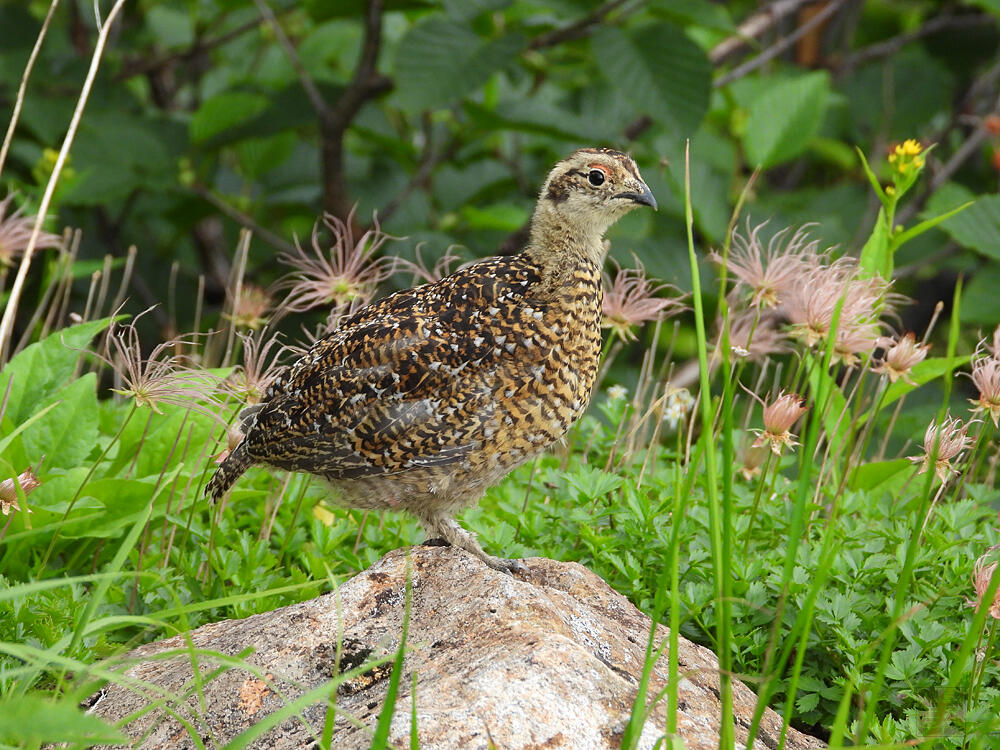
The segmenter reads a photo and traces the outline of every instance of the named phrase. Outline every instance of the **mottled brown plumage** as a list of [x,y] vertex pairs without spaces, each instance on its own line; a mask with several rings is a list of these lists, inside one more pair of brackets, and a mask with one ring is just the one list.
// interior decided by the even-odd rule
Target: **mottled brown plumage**
[[586,409],[595,383],[601,346],[601,269],[606,253],[602,237],[607,228],[636,205],[657,205],[630,157],[609,149],[581,149],[554,167],[543,187],[532,220],[530,242],[520,255],[483,260],[434,283],[392,294],[347,318],[334,333],[317,342],[267,393],[264,402],[243,413],[244,438],[212,477],[207,491],[217,500],[253,462],[318,475],[331,482],[344,505],[368,509],[403,509],[415,514],[429,535],[473,552],[495,568],[510,568],[514,563],[487,556],[474,538],[455,523],[454,514],[477,502],[487,488],[563,436]]

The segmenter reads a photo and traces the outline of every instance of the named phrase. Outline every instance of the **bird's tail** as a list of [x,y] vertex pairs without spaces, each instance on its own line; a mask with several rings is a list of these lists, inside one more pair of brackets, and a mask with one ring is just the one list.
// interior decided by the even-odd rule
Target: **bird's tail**
[[253,458],[247,452],[244,443],[240,443],[223,461],[216,470],[205,490],[214,503],[220,500],[222,496],[254,462]]

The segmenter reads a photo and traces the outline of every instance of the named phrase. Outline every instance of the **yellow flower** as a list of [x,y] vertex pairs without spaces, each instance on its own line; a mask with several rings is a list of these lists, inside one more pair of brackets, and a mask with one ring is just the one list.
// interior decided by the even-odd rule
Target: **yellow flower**
[[886,190],[887,194],[902,196],[912,185],[925,165],[925,148],[920,142],[914,139],[908,139],[901,143],[895,145],[888,157],[894,190],[892,191]]

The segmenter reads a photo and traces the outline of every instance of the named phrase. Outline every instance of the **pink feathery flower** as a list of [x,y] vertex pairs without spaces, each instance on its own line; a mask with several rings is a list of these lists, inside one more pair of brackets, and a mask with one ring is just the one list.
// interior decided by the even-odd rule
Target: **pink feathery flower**
[[913,332],[908,332],[900,338],[879,341],[879,345],[886,349],[882,362],[873,371],[886,375],[892,383],[901,379],[905,382],[915,386],[914,381],[909,377],[910,370],[925,359],[930,348],[929,344],[917,343]]
[[240,332],[239,335],[243,343],[243,363],[225,381],[225,387],[250,405],[257,404],[263,400],[268,389],[287,367],[278,363],[283,350],[282,348],[270,355],[271,349],[280,344],[278,335],[271,335],[265,342],[263,332],[252,335]]
[[432,266],[428,266],[422,255],[422,249],[423,243],[419,243],[415,250],[416,261],[411,261],[404,258],[397,258],[395,262],[395,271],[409,272],[413,274],[414,282],[431,283],[436,283],[446,276],[453,272],[452,265],[461,260],[461,256],[454,250],[454,246],[449,246],[444,253]]
[[641,262],[636,258],[636,268],[622,268],[616,261],[612,260],[617,270],[613,279],[606,273],[602,274],[604,281],[604,296],[602,305],[603,319],[603,327],[612,329],[613,333],[627,341],[637,339],[632,326],[640,325],[648,321],[660,319],[681,312],[685,307],[678,299],[664,298],[655,296],[670,285],[654,282],[648,278]]
[[[12,266],[14,262],[26,249],[37,217],[23,215],[23,207],[19,208],[8,215],[15,194],[11,193],[0,202],[0,266]],[[36,242],[36,249],[54,248],[61,246],[62,238],[58,235],[46,232],[41,232]]]
[[[785,294],[793,288],[796,280],[818,263],[818,240],[809,240],[806,227],[799,228],[793,234],[790,227],[777,232],[767,244],[766,249],[759,236],[767,221],[750,230],[748,221],[746,237],[734,231],[730,250],[725,267],[737,279],[738,285],[746,286],[752,291],[750,305],[758,308],[777,307],[783,299]],[[709,257],[721,264],[724,259],[714,251]]]
[[880,325],[876,322],[870,322],[855,324],[848,322],[841,322],[838,326],[832,354],[832,361],[835,365],[838,361],[848,368],[858,365],[860,361],[859,355],[869,354],[875,349],[880,338]]
[[[791,325],[791,333],[810,348],[828,337],[838,305],[843,301],[838,322],[838,329],[865,324],[876,325],[881,309],[890,307],[892,300],[888,294],[888,283],[878,277],[861,278],[857,259],[846,256],[831,263],[815,267],[798,279],[781,306]],[[864,351],[869,351],[875,346],[868,347],[866,342]]]
[[353,208],[346,222],[331,214],[325,214],[321,220],[333,236],[333,243],[327,251],[322,248],[319,235],[320,222],[315,223],[311,236],[311,252],[305,250],[296,239],[296,253],[281,253],[278,259],[295,269],[281,285],[291,288],[283,306],[289,312],[302,312],[318,306],[333,305],[337,307],[359,300],[366,304],[370,300],[378,285],[391,275],[393,264],[391,259],[373,257],[388,239],[398,239],[380,231],[377,219],[373,217],[373,227],[355,241],[352,229],[354,214]]
[[730,321],[729,342],[732,353],[738,357],[748,357],[755,361],[762,361],[769,355],[788,351],[787,339],[777,327],[777,319],[773,312],[760,312],[756,310],[748,310],[732,317]]
[[959,418],[951,418],[949,414],[939,427],[933,420],[926,430],[923,442],[925,455],[909,457],[914,463],[920,463],[921,467],[918,473],[923,473],[931,469],[930,460],[936,448],[936,456],[934,464],[934,472],[943,483],[956,471],[950,461],[960,459],[964,451],[971,447],[973,439],[967,435],[968,429],[976,420],[963,424]]
[[[157,413],[162,413],[159,404],[169,404],[190,409],[219,420],[218,403],[213,393],[218,380],[206,372],[194,370],[186,366],[182,355],[168,353],[179,345],[192,343],[183,337],[163,342],[154,347],[148,357],[143,356],[139,335],[133,323],[126,325],[113,324],[106,339],[106,354],[93,353],[113,368],[121,387],[113,388],[115,392],[133,399],[136,405],[148,407]],[[135,317],[136,321],[149,310]]]
[[245,284],[241,287],[238,299],[231,301],[230,305],[233,309],[231,313],[223,315],[238,327],[244,327],[253,330],[259,329],[267,320],[268,315],[272,311],[274,303],[267,290],[254,284]]
[[782,448],[786,446],[791,447],[798,445],[790,431],[792,426],[807,409],[803,398],[793,393],[786,393],[782,390],[776,399],[770,404],[764,406],[763,415],[764,431],[754,431],[759,435],[751,447],[757,448],[765,445],[769,446],[775,455],[781,455]]
[[761,473],[761,468],[768,454],[768,448],[763,445],[757,445],[755,441],[754,446],[745,442],[738,453],[740,466],[739,470],[744,479],[750,481]]
[[[991,579],[998,566],[998,562],[985,563],[985,559],[991,552],[987,551],[975,561],[971,577],[972,582],[976,595],[976,602],[971,602],[967,600],[967,604],[974,605],[977,612],[984,603],[984,598],[990,585]],[[989,615],[995,619],[1000,619],[1000,589],[998,589],[992,602],[989,603]]]
[[[0,481],[0,511],[5,517],[12,511],[21,511],[18,500],[18,486],[26,497],[29,494],[41,484],[30,466],[15,478],[8,478]],[[28,513],[32,511],[27,508]]]
[[978,391],[979,398],[970,401],[975,407],[974,411],[978,412],[983,411],[988,412],[995,426],[998,426],[998,418],[1000,418],[1000,361],[994,356],[983,355],[978,357],[973,356],[971,378]]
[[992,346],[987,346],[987,348],[995,358],[1000,358],[1000,324],[994,330],[992,337]]

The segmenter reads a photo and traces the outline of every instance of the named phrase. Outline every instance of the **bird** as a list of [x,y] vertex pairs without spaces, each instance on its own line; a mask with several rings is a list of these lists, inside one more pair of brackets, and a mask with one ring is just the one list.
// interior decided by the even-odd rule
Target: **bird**
[[312,347],[269,386],[263,400],[240,413],[242,439],[218,467],[205,490],[217,502],[250,466],[257,464],[320,476],[333,488],[336,502],[359,510],[404,510],[414,515],[431,540],[468,551],[495,570],[511,573],[526,570],[520,561],[492,556],[454,519],[459,512],[478,503],[488,488],[562,438],[587,409],[596,381],[602,346],[602,268],[609,248],[603,235],[616,221],[638,206],[658,207],[631,156],[609,148],[580,148],[555,165],[544,180],[532,215],[527,243],[520,254],[482,259],[435,282],[391,293],[354,313]]

